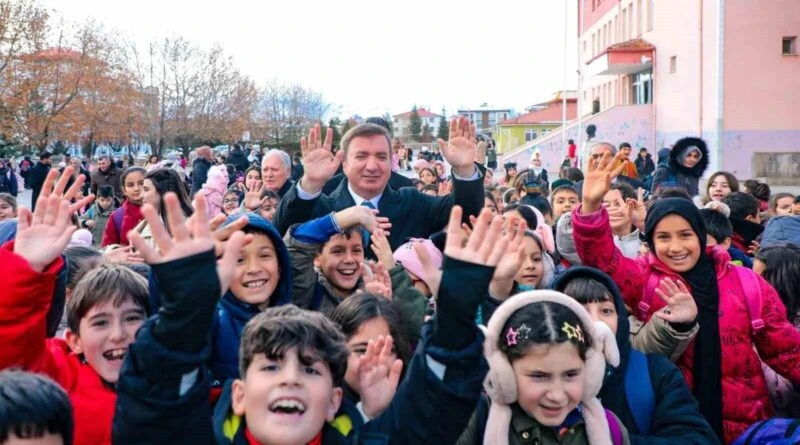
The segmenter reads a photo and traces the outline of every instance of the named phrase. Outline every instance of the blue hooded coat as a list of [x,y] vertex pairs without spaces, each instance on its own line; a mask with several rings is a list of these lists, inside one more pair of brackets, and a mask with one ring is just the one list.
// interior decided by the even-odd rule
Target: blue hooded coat
[[[221,384],[230,379],[239,378],[238,357],[239,345],[243,330],[248,321],[262,311],[258,306],[249,304],[239,300],[229,289],[217,304],[216,314],[212,324],[211,337],[212,350],[209,364],[215,384]],[[292,282],[290,257],[286,246],[274,225],[257,214],[249,213],[235,214],[227,218],[223,226],[227,226],[237,220],[243,215],[247,217],[249,221],[243,230],[249,233],[254,231],[266,234],[274,245],[278,260],[280,276],[277,287],[269,299],[268,308],[291,303],[291,286]]]
[[[239,378],[238,363],[239,344],[243,330],[248,321],[262,311],[258,306],[246,303],[236,298],[229,289],[218,302],[210,333],[211,347],[209,366],[215,386],[221,386],[226,380]],[[257,214],[248,212],[235,214],[227,218],[223,224],[223,228],[245,215],[248,219],[248,223],[243,230],[249,233],[253,232],[266,234],[274,245],[278,260],[280,275],[278,285],[269,299],[268,308],[291,303],[291,286],[292,282],[290,257],[286,246],[274,225]],[[152,309],[155,314],[160,306],[160,293],[155,275],[151,273],[149,283]]]

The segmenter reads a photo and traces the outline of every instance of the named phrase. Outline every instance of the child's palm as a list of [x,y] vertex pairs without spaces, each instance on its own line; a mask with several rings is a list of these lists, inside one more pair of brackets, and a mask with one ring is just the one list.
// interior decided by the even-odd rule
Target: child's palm
[[14,252],[25,259],[34,270],[41,271],[57,258],[67,245],[76,229],[70,222],[69,203],[53,195],[44,201],[40,201],[36,213],[32,215],[27,208],[20,209],[18,221],[18,228],[14,246]]
[[360,360],[358,371],[360,394],[365,414],[372,418],[381,413],[389,404],[395,395],[399,382],[402,369],[402,361],[398,359],[392,351],[393,345],[393,340],[391,336],[386,337],[380,336],[376,339],[369,341],[366,352]]
[[680,281],[674,281],[669,278],[664,278],[655,292],[659,297],[667,303],[667,308],[656,313],[657,316],[672,323],[689,323],[695,321],[698,311],[695,301],[684,284]]

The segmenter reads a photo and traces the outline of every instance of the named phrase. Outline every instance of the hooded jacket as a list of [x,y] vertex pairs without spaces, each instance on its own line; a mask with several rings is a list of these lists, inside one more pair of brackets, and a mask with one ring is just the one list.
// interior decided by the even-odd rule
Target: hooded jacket
[[615,336],[620,356],[620,364],[615,368],[608,367],[603,385],[598,396],[605,408],[613,412],[623,423],[629,433],[632,444],[710,444],[719,443],[713,431],[699,411],[697,404],[688,387],[679,369],[665,357],[659,354],[647,354],[648,370],[652,389],[641,388],[642,391],[652,391],[655,401],[651,430],[646,434],[638,430],[625,390],[625,377],[628,369],[631,352],[630,329],[627,310],[620,290],[610,277],[597,269],[577,266],[569,269],[560,276],[553,285],[554,290],[562,292],[570,282],[577,277],[591,278],[601,283],[613,297],[618,319]]
[[[219,300],[211,331],[212,350],[209,363],[215,383],[221,384],[230,379],[239,377],[239,345],[243,329],[249,320],[262,311],[258,306],[249,304],[239,300],[230,290]],[[260,216],[254,213],[235,214],[227,218],[223,227],[228,225],[237,220],[243,215],[247,217],[249,221],[243,230],[247,231],[254,229],[265,232],[275,246],[280,272],[279,282],[274,292],[269,298],[268,307],[273,307],[291,303],[292,271],[291,262],[287,248],[274,226]]]
[[[652,191],[654,193],[658,191],[659,187],[679,187],[683,188],[693,197],[699,195],[699,180],[708,167],[709,161],[709,153],[705,142],[699,138],[688,137],[678,140],[669,153],[668,160],[668,164],[665,166],[661,163],[664,158],[662,155],[665,149],[659,150],[659,156],[658,167],[653,178]],[[692,147],[696,148],[701,152],[701,157],[696,165],[690,168],[684,166],[681,157],[685,150]]]
[[[756,334],[752,330],[745,296],[745,292],[730,262],[730,257],[723,248],[708,249],[714,265],[720,295],[719,310],[723,315],[719,320],[723,361],[722,374],[723,423],[726,442],[730,442],[743,433],[747,427],[772,415],[772,406],[768,397],[766,383],[761,367],[761,360],[796,384],[800,382],[800,367],[796,366],[800,359],[800,333],[786,320],[786,311],[775,290],[761,277],[756,276],[762,298],[762,318],[765,324],[764,328]],[[656,274],[682,281],[691,290],[680,275],[672,271],[652,253],[636,259],[625,258],[613,244],[607,211],[603,208],[584,216],[580,205],[573,213],[573,234],[577,250],[583,264],[597,268],[606,273],[618,284],[627,307],[637,308],[642,299],[650,274]],[[694,361],[694,344],[691,344],[677,362],[690,388],[694,387],[693,369]],[[655,296],[650,296],[651,305],[643,321],[649,320],[653,313],[664,307],[665,303]]]

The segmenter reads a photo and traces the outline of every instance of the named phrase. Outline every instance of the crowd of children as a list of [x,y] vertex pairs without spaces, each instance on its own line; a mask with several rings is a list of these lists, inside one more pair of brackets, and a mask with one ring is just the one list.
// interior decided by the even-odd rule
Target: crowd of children
[[[407,229],[369,201],[288,223],[285,231],[271,221],[287,202],[263,184],[258,166],[231,180],[224,166],[210,167],[206,183],[192,196],[183,176],[173,169],[129,167],[121,176],[122,203],[109,184],[84,197],[85,178],[70,167],[47,174],[33,212],[0,193],[0,277],[4,282],[0,310],[0,443],[95,444],[499,444],[639,444],[796,443],[800,422],[800,406],[800,204],[791,193],[771,193],[767,185],[720,171],[709,176],[704,191],[698,182],[709,161],[704,141],[687,137],[663,154],[666,160],[633,163],[630,144],[600,152],[582,172],[570,160],[552,181],[537,155],[526,170],[507,162],[503,176],[478,164],[471,181],[482,186],[482,210],[452,204],[466,195],[465,179],[441,160],[414,161],[421,185],[401,192],[447,211],[429,237],[396,238]],[[446,158],[456,144],[480,164],[478,140],[439,141]],[[786,443],[753,440],[767,430],[786,436]],[[631,186],[652,173],[651,191]],[[295,199],[305,185],[298,180],[288,195]],[[381,158],[387,169],[398,169],[389,155]],[[636,175],[638,164],[649,170]]]

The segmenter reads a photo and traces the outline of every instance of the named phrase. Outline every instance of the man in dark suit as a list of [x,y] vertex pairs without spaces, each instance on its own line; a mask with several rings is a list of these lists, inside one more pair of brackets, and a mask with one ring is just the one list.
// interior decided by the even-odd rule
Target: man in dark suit
[[48,152],[42,152],[40,156],[38,163],[32,168],[29,177],[29,184],[32,190],[31,205],[31,211],[35,211],[36,202],[40,193],[41,189],[51,167],[51,154]]
[[[281,200],[274,221],[280,233],[285,233],[290,226],[356,205],[363,205],[378,209],[379,215],[388,217],[392,225],[389,241],[392,249],[396,249],[410,237],[426,238],[446,226],[453,204],[460,205],[464,210],[464,219],[468,220],[469,215],[477,215],[483,206],[484,196],[482,174],[475,161],[477,153],[473,126],[465,118],[451,120],[450,142],[438,141],[453,173],[453,190],[451,195],[436,197],[425,195],[412,188],[395,189],[388,185],[391,169],[391,147],[389,133],[381,126],[365,123],[352,128],[342,139],[342,148],[335,156],[331,153],[332,131],[328,129],[324,145],[321,141],[321,128],[317,124],[311,131],[308,139],[300,139],[305,166],[304,176]],[[321,190],[343,161],[345,178],[330,195],[324,195]]]

